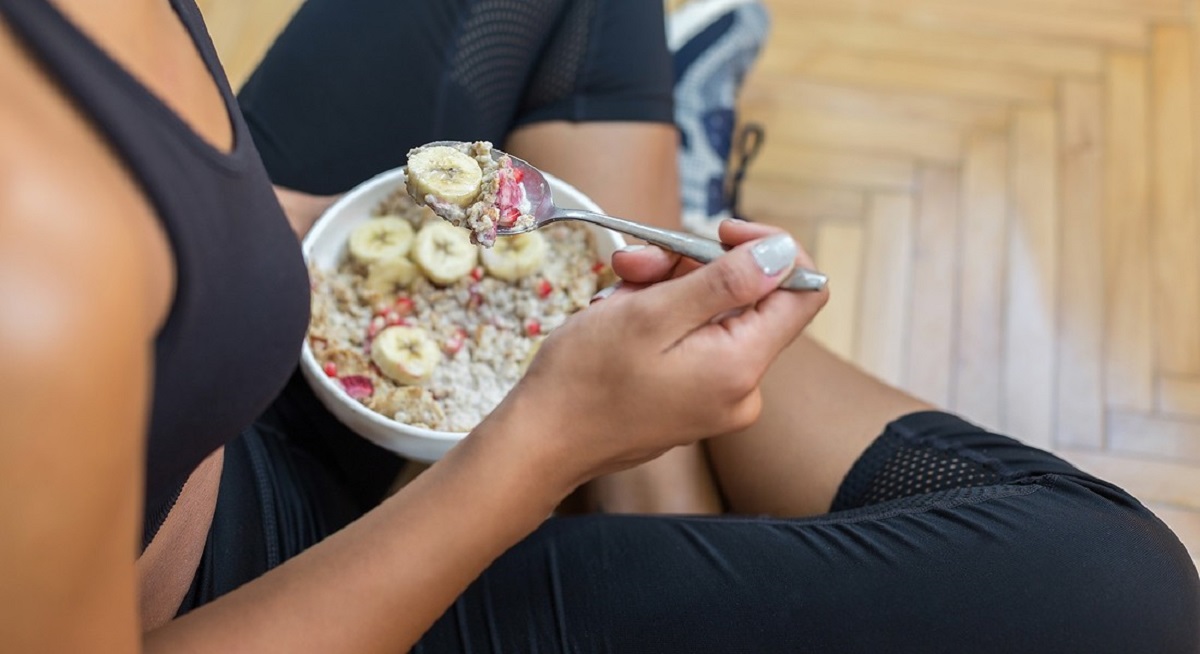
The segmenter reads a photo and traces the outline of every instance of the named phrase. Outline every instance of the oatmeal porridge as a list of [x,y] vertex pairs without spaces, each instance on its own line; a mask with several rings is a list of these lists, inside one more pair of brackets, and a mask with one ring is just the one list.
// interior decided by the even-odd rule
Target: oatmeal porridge
[[490,142],[478,141],[471,143],[438,144],[418,147],[409,152],[407,186],[409,194],[419,203],[430,207],[434,213],[452,224],[469,230],[472,242],[490,248],[495,242],[497,228],[527,227],[534,222],[522,182],[524,172],[514,167],[511,156],[494,151]]
[[490,250],[473,246],[466,231],[434,216],[430,209],[418,206],[401,187],[374,209],[373,216],[351,231],[346,255],[335,270],[312,269],[312,320],[308,337],[312,351],[327,376],[336,379],[347,394],[370,409],[402,423],[442,431],[467,432],[480,422],[518,381],[542,338],[587,304],[596,291],[613,280],[610,268],[598,259],[592,233],[582,224],[562,224],[512,237],[500,237]]

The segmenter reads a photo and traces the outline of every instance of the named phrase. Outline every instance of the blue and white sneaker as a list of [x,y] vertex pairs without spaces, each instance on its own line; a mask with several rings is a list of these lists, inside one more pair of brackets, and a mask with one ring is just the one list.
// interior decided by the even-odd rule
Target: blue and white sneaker
[[[769,16],[761,0],[694,0],[669,15],[667,23],[667,41],[673,56],[675,75],[675,121],[681,133],[681,144],[679,161],[684,227],[714,238],[720,221],[731,216],[739,174],[731,186],[726,175],[736,126],[735,102],[745,76],[757,58],[769,31]],[[761,127],[752,132],[754,150],[761,141]],[[752,152],[742,152],[742,168]],[[743,138],[739,147],[749,146],[750,139]]]

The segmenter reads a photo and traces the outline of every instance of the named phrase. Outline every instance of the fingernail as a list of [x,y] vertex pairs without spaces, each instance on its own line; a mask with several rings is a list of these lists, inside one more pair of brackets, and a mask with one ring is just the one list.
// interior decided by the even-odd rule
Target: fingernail
[[620,288],[622,282],[618,281],[617,283],[602,289],[593,295],[590,301],[592,303],[608,298]]
[[797,255],[797,247],[793,238],[787,234],[777,234],[761,241],[752,247],[751,252],[753,257],[765,275],[769,277],[777,275],[793,264]]
[[646,249],[647,246],[643,244],[629,244],[631,245],[626,245],[619,249],[618,252],[627,253],[631,253],[639,251]]

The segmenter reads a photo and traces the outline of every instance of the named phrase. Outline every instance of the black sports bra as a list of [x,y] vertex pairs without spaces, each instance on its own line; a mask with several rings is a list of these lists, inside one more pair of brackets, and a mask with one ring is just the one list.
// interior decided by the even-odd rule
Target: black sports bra
[[[169,238],[176,267],[177,289],[170,313],[155,342],[155,363],[147,458],[145,543],[153,536],[189,473],[209,454],[250,424],[279,392],[296,365],[309,314],[309,285],[298,242],[284,217],[193,0],[170,0],[221,92],[234,133],[234,147],[228,154],[213,147],[45,0],[0,0],[0,17],[113,148],[152,204]],[[122,371],[116,370],[110,383],[120,384]]]

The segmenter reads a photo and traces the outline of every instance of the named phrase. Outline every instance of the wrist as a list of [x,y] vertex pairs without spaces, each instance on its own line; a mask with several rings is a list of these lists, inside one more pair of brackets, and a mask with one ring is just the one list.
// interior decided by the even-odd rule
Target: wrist
[[541,500],[555,506],[588,479],[569,458],[563,435],[563,429],[543,407],[530,400],[529,395],[515,390],[464,441],[459,447],[487,461],[492,468],[501,471],[513,481],[520,483]]

